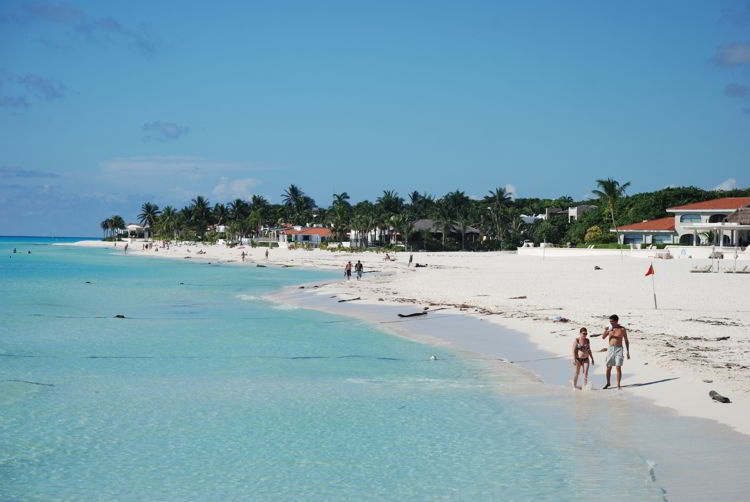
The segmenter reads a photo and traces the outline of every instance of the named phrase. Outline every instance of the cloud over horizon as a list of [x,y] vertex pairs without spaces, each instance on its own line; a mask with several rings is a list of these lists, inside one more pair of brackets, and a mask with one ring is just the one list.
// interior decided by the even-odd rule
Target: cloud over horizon
[[716,186],[712,188],[712,190],[719,191],[726,191],[733,190],[737,188],[737,182],[735,178],[729,178]]
[[215,186],[212,191],[212,196],[220,200],[225,201],[236,199],[249,199],[254,193],[251,189],[255,187],[261,183],[260,180],[253,178],[247,178],[231,180],[226,177],[221,177],[218,185]]

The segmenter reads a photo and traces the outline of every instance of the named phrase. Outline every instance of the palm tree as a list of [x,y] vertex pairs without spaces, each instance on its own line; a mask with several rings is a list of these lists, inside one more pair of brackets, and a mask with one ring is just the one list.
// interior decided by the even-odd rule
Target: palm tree
[[418,191],[414,191],[409,194],[410,208],[412,215],[417,218],[424,218],[428,217],[434,203],[434,199],[432,195],[425,193],[420,194]]
[[414,221],[409,215],[403,214],[399,214],[391,217],[391,222],[393,226],[401,236],[404,242],[405,250],[408,250],[408,239],[409,235],[414,231]]
[[369,233],[376,227],[377,223],[375,217],[370,214],[358,214],[352,221],[352,226],[357,233],[360,246],[369,246]]
[[376,203],[381,206],[384,212],[390,215],[400,212],[403,206],[403,198],[401,198],[395,190],[384,190],[382,196],[377,198]]
[[229,211],[225,205],[220,203],[215,203],[213,210],[213,215],[215,220],[218,225],[223,225],[227,220],[229,215]]
[[471,225],[472,221],[468,212],[469,211],[461,211],[456,218],[456,222],[459,229],[461,233],[462,239],[462,250],[465,250],[465,239],[466,233],[468,229]]
[[442,234],[442,245],[444,251],[445,249],[446,236],[451,232],[452,232],[455,224],[454,217],[453,218],[454,213],[451,206],[443,199],[437,203],[435,217],[436,215],[435,224],[440,230]]
[[100,226],[103,231],[103,235],[104,239],[106,239],[107,233],[110,229],[111,227],[111,219],[104,219],[100,224]]
[[157,225],[161,234],[169,236],[173,239],[177,223],[177,213],[174,207],[167,205],[163,210],[157,221]]
[[116,230],[125,230],[126,226],[125,220],[119,215],[115,215],[110,218],[111,224],[111,228],[116,239],[118,234]]
[[227,206],[228,218],[234,221],[238,221],[246,218],[249,213],[249,206],[247,202],[243,200],[238,198],[231,202]]
[[303,213],[311,210],[315,208],[315,201],[304,193],[300,188],[293,184],[291,184],[284,192],[282,195],[282,199],[290,217],[294,220],[294,223],[301,223],[303,218]]
[[202,196],[198,196],[191,201],[190,211],[191,221],[194,228],[199,235],[203,236],[210,222],[211,217],[210,202]]
[[630,186],[630,182],[622,184],[612,178],[608,178],[605,180],[596,180],[598,188],[591,191],[599,198],[602,203],[606,204],[610,212],[614,229],[616,233],[618,242],[619,245],[619,234],[615,219],[615,210],[617,201],[625,192],[626,188]]
[[333,200],[332,207],[336,208],[337,206],[341,205],[345,205],[350,206],[349,201],[350,197],[347,192],[343,192],[339,194],[333,193]]
[[459,190],[455,190],[455,191],[447,193],[443,198],[443,202],[447,204],[451,211],[453,212],[454,216],[460,212],[467,209],[471,202],[471,200],[464,192]]
[[158,205],[147,202],[141,206],[141,212],[138,216],[139,222],[140,223],[145,226],[154,227],[156,219],[161,212],[159,209]]
[[495,206],[503,207],[509,202],[511,201],[511,196],[504,187],[498,187],[494,190],[490,190],[488,195],[485,197],[485,201]]

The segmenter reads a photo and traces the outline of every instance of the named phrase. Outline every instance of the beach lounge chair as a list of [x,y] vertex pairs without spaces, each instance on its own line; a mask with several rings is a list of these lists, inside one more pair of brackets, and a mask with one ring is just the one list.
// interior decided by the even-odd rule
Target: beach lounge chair
[[[748,270],[750,267],[750,266],[745,265],[742,269],[739,269],[735,271],[731,271],[732,273],[743,274],[750,274],[750,270]],[[731,272],[728,270],[724,272]]]
[[692,273],[707,273],[711,272],[712,268],[712,265],[708,265],[704,267],[695,267],[689,271]]

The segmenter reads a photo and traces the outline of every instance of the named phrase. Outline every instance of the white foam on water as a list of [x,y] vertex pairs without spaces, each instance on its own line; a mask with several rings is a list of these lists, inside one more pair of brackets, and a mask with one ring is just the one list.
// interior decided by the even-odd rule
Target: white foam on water
[[288,311],[294,310],[298,310],[300,308],[298,307],[293,305],[285,304],[276,304],[271,307],[271,308],[275,310]]
[[254,295],[238,294],[240,295],[236,295],[236,298],[246,301],[258,301],[262,300],[262,298]]

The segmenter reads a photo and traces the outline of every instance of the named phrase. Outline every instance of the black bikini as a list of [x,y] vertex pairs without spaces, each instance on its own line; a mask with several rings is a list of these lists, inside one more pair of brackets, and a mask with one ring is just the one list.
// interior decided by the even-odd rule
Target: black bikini
[[[579,351],[586,351],[590,350],[590,345],[588,342],[584,345],[579,345],[581,344],[577,342],[576,347],[576,356]],[[576,357],[575,359],[580,363],[583,364],[589,361],[589,357],[587,356],[583,358]]]

